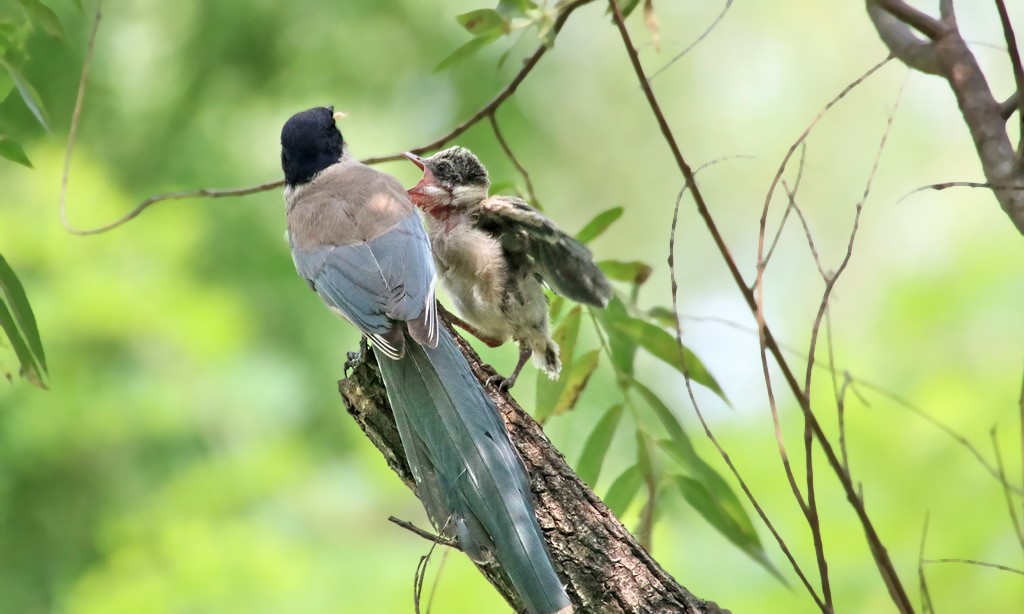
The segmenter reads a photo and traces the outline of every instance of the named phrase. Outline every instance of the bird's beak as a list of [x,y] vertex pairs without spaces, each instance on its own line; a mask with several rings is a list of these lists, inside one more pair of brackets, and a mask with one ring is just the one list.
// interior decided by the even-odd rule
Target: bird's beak
[[421,157],[417,155],[410,152],[404,152],[402,155],[422,170],[426,170],[424,161]]
[[348,116],[348,113],[342,111],[338,111],[338,112],[333,113],[333,117],[336,121],[340,121]]

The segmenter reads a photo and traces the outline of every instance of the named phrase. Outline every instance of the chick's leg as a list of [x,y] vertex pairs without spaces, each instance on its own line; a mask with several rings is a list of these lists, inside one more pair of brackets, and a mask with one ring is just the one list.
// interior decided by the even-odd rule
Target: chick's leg
[[516,366],[510,376],[506,377],[499,375],[495,375],[488,378],[487,384],[496,384],[501,391],[507,391],[513,387],[521,371],[532,355],[532,351],[525,343],[520,343],[519,348],[519,358]]
[[493,348],[501,346],[505,341],[488,336],[484,334],[476,328],[446,308],[438,300],[437,307],[443,318],[453,326],[457,326],[478,339],[489,347]]

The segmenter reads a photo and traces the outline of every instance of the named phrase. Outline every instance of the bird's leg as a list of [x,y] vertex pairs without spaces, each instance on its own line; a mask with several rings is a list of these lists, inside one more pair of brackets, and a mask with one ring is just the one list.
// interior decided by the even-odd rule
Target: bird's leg
[[476,328],[453,313],[446,308],[438,300],[437,304],[439,311],[444,319],[452,325],[459,327],[478,339],[489,347],[493,348],[501,346],[504,342],[501,340],[485,335]]
[[506,391],[512,388],[526,363],[532,355],[533,351],[523,343],[520,343],[519,350],[519,358],[516,366],[511,375],[507,378],[500,375],[496,375],[492,376],[487,379],[487,384],[496,384],[501,391]]
[[366,335],[361,335],[359,345],[359,352],[347,352],[347,359],[344,365],[344,373],[347,378],[348,372],[362,364],[366,361],[368,350],[368,340]]

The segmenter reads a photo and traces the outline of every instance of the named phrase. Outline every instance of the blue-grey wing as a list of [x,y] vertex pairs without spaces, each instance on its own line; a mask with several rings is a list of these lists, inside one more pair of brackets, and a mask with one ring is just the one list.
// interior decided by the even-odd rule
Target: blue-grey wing
[[394,322],[406,321],[411,335],[416,341],[432,346],[436,346],[438,323],[434,290],[436,278],[427,238],[417,216],[413,214],[405,218],[386,232],[370,241],[310,248],[292,247],[293,260],[300,275],[306,279],[329,307],[350,321],[374,340],[384,353],[393,358],[399,357],[403,352],[402,335]]

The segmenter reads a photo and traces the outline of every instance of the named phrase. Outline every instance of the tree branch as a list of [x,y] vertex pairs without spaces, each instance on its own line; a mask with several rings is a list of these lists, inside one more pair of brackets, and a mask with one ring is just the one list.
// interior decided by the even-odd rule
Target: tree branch
[[[578,611],[616,614],[656,612],[713,613],[722,611],[712,602],[706,602],[691,594],[658,565],[587,485],[583,483],[548,439],[540,426],[508,395],[486,386],[487,392],[500,410],[511,438],[529,474],[534,507],[556,569],[567,586],[567,592]],[[383,384],[376,369],[375,362],[371,356],[367,362],[355,368],[350,377],[339,381],[339,390],[349,412],[398,476],[411,488],[412,478]],[[481,572],[518,613],[524,611],[502,570],[493,564],[478,565]],[[453,334],[481,384],[494,373],[459,336]]]
[[[986,179],[999,203],[1020,233],[1024,235],[1024,192],[1019,189],[1024,183],[1024,166],[1019,161],[1006,129],[1006,119],[1014,108],[997,102],[977,61],[957,28],[952,3],[945,0],[941,3],[942,21],[936,21],[937,29],[922,25],[918,15],[892,8],[903,3],[895,0],[866,0],[867,11],[883,41],[894,55],[909,67],[926,73],[939,75],[946,79],[957,100],[959,108],[973,139]],[[1003,21],[1016,78],[1020,79],[1019,62],[1008,21]],[[933,39],[926,42],[910,32],[909,27],[914,27]],[[1019,94],[1012,100],[1019,104]]]

